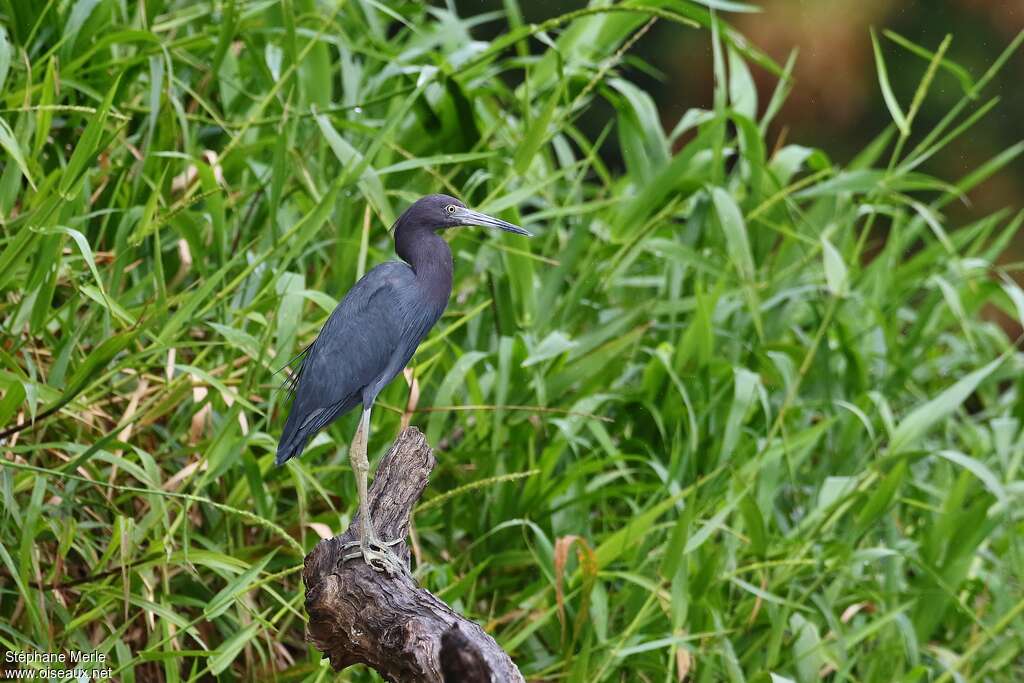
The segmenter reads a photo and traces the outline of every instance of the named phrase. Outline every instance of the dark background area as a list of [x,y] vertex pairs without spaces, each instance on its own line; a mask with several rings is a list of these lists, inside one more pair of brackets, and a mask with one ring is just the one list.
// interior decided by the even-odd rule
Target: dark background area
[[[978,80],[1024,24],[1024,0],[763,0],[760,13],[724,15],[727,20],[781,65],[792,50],[798,49],[794,86],[785,107],[776,119],[771,139],[821,148],[837,162],[845,163],[891,121],[878,84],[869,30],[876,27],[892,86],[906,112],[928,63],[882,36],[885,28],[933,51],[949,33],[954,39],[946,55]],[[688,108],[711,106],[712,84],[711,49],[707,34],[659,20],[628,53],[652,68],[644,69],[626,62],[631,79],[655,97],[665,129],[670,130]],[[1024,54],[1018,53],[981,95],[982,102],[997,95],[1002,101],[971,130],[932,159],[922,170],[946,178],[958,178],[1024,137]],[[1003,208],[1024,206],[1024,159],[1019,159],[970,194],[972,206],[948,207],[953,218],[965,218]],[[921,137],[952,107],[962,94],[961,84],[948,72],[940,70],[915,122],[912,143]],[[588,5],[584,0],[519,0],[525,22],[537,22]],[[505,9],[504,0],[456,0],[455,7],[462,17]],[[759,87],[761,112],[775,87],[776,77],[753,64],[751,68]],[[613,113],[597,105],[587,112],[593,120],[579,122],[585,130],[596,132],[603,128],[602,112]],[[500,20],[476,28],[478,38],[491,39],[506,27]],[[606,161],[614,165],[620,162],[611,142]]]

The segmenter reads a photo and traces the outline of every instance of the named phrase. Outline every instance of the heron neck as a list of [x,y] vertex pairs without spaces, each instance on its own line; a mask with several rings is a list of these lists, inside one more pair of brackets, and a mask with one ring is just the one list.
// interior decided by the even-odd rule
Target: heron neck
[[452,286],[453,263],[451,251],[444,239],[432,230],[399,230],[396,235],[396,250],[399,256],[411,266],[418,279],[439,302],[446,304],[451,292]]

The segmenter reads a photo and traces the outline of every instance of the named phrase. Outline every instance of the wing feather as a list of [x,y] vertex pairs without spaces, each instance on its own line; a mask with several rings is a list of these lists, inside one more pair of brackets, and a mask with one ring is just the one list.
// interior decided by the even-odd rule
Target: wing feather
[[312,435],[360,403],[364,388],[387,373],[397,354],[401,354],[405,316],[402,294],[416,276],[405,263],[389,262],[375,267],[356,283],[331,314],[316,339],[306,351],[293,382],[295,396],[280,442],[278,453],[279,463],[298,454]]

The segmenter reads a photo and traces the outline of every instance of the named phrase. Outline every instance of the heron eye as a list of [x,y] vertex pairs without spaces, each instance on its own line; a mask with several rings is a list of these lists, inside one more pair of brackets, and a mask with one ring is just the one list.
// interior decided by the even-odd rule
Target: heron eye
[[450,214],[454,214],[456,211],[456,207],[453,205],[447,205],[446,207],[446,211]]

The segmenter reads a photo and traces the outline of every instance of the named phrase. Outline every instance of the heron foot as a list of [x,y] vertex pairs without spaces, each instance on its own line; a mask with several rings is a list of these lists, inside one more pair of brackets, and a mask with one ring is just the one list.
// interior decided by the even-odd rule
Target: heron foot
[[394,576],[400,574],[409,574],[409,570],[404,561],[389,548],[399,543],[403,540],[397,539],[391,541],[383,542],[374,537],[364,538],[360,540],[343,544],[342,549],[358,547],[359,551],[343,555],[342,562],[362,558],[366,564],[376,571],[385,573],[389,576]]
[[[400,543],[405,539],[399,538],[389,541],[382,541],[379,539],[372,539],[372,543],[377,546],[387,547],[391,547]],[[342,549],[348,550],[346,549],[363,546],[361,539],[356,541],[352,541],[342,544]]]

